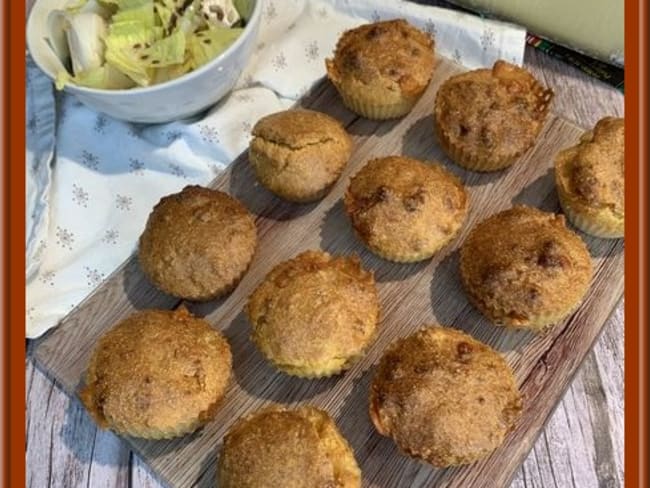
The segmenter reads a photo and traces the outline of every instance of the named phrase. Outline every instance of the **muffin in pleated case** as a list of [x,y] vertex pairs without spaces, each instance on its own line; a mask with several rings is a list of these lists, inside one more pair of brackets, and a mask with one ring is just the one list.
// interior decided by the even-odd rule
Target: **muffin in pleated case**
[[337,120],[323,113],[302,109],[293,109],[272,114],[262,118],[255,125],[252,131],[253,136],[249,148],[249,159],[259,182],[267,189],[285,200],[296,202],[310,202],[322,198],[336,182],[349,159],[352,149],[351,138]]
[[545,88],[525,69],[500,60],[490,69],[479,69],[453,76],[445,81],[438,90],[434,106],[434,128],[440,146],[455,163],[467,169],[482,172],[495,171],[508,167],[534,145],[546,119],[553,96],[552,90]]
[[371,384],[369,404],[371,420],[380,434],[390,437],[403,452],[415,458],[423,460],[437,467],[446,467],[471,463],[488,455],[502,443],[505,437],[513,428],[522,411],[522,400],[511,370],[502,356],[487,345],[458,330],[435,326],[423,329],[390,345],[380,361]]
[[184,307],[175,311],[149,310],[137,312],[120,322],[101,337],[92,354],[85,377],[85,384],[78,394],[87,410],[101,427],[110,429],[119,434],[149,439],[168,439],[193,432],[212,419],[225,392],[231,375],[232,358],[229,345],[224,337],[204,320],[192,316]]
[[563,319],[578,307],[587,291],[592,278],[592,266],[591,257],[583,240],[574,232],[567,228],[563,216],[524,206],[516,206],[485,219],[471,230],[460,250],[460,268],[461,280],[471,302],[495,325],[541,331]]
[[291,259],[275,266],[251,295],[245,309],[252,327],[252,339],[262,353],[275,367],[288,374],[303,377],[320,377],[333,375],[347,369],[359,359],[375,336],[380,314],[378,295],[372,273],[363,269],[357,257],[332,256],[322,251],[306,251]]
[[181,192],[163,197],[150,214],[139,242],[138,257],[142,270],[155,286],[168,294],[189,300],[202,301],[213,299],[228,293],[236,286],[247,270],[253,258],[257,242],[257,234],[254,218],[240,202],[223,192],[197,186],[187,186]]
[[397,262],[415,262],[430,258],[453,240],[465,221],[469,203],[468,194],[459,179],[440,165],[401,156],[389,156],[369,161],[351,180],[344,197],[345,208],[357,236],[372,252],[385,259]]
[[592,130],[584,134],[577,145],[561,151],[555,158],[555,175],[557,191],[562,208],[569,221],[579,229],[590,235],[603,238],[622,238],[624,234],[624,215],[625,211],[624,180],[625,169],[624,152],[624,122],[622,118],[607,117],[600,120]]
[[339,93],[346,107],[363,117],[380,120],[402,117],[410,111],[429,85],[435,65],[434,42],[431,36],[413,26],[403,19],[396,19],[363,25],[345,32],[338,41],[333,58],[325,60],[328,77]]
[[329,415],[325,411],[309,406],[304,406],[292,409],[275,406],[266,408],[237,421],[225,436],[218,462],[218,487],[226,488],[359,488],[361,484],[361,473],[352,450]]

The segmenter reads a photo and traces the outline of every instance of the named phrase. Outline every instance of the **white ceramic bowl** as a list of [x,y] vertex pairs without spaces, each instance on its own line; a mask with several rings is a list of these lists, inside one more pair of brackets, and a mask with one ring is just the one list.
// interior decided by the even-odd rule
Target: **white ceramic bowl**
[[[65,91],[71,93],[87,106],[116,118],[133,122],[150,123],[161,123],[184,118],[195,114],[214,104],[229,92],[236,82],[254,47],[259,28],[263,0],[251,0],[253,5],[251,14],[242,33],[231,46],[213,60],[197,69],[173,80],[152,86],[118,90],[95,89],[70,85],[65,87]],[[32,9],[27,25],[27,43],[30,54],[40,69],[53,79],[62,65],[46,41],[47,32],[46,28],[48,15],[53,10],[63,8],[70,0],[37,0]]]

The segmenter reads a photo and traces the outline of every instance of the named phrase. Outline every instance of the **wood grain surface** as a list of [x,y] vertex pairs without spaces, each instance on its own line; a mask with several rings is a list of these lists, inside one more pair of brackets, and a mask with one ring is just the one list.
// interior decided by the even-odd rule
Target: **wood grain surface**
[[[344,108],[328,82],[320,83],[302,104],[329,113],[342,121],[356,140],[351,162],[333,191],[320,203],[304,206],[283,203],[256,185],[245,156],[238,159],[218,180],[216,185],[242,200],[257,216],[260,244],[254,264],[233,294],[217,302],[190,307],[226,333],[233,349],[235,378],[216,420],[197,434],[176,441],[154,442],[126,439],[133,449],[171,486],[212,486],[217,450],[224,432],[236,418],[269,402],[317,404],[329,410],[354,448],[364,475],[364,486],[389,487],[418,486],[505,487],[530,451],[540,431],[623,293],[622,242],[585,238],[594,259],[596,273],[589,293],[581,309],[542,337],[493,327],[468,304],[458,282],[456,248],[476,222],[515,203],[525,203],[556,211],[558,207],[550,169],[554,152],[575,142],[583,130],[555,115],[549,120],[536,147],[511,169],[495,174],[468,173],[447,161],[432,139],[431,107],[439,83],[461,68],[445,60],[439,64],[430,88],[408,118],[392,122],[375,122],[358,118]],[[462,328],[502,351],[514,368],[525,398],[524,417],[502,447],[484,461],[462,468],[436,470],[400,455],[390,441],[374,433],[367,416],[367,391],[373,365],[389,342],[431,322]],[[249,329],[240,311],[248,295],[272,266],[308,248],[321,248],[337,254],[359,253],[365,266],[375,272],[383,305],[382,331],[365,359],[342,377],[309,381],[287,377],[271,369],[248,340]],[[472,197],[469,219],[456,242],[432,261],[414,265],[392,264],[374,257],[354,239],[339,200],[350,177],[371,157],[395,153],[442,161],[466,183]],[[47,408],[35,411],[47,415],[55,388],[43,377],[41,369],[54,377],[65,391],[75,393],[95,340],[109,327],[135,309],[146,307],[174,308],[179,302],[156,291],[143,278],[135,261],[130,261],[45,338],[32,345],[38,369],[28,366],[30,403],[47,402]],[[48,466],[49,475],[30,469],[30,486],[156,486],[157,480],[137,461],[122,475],[104,476],[111,470],[98,456],[127,463],[127,453],[112,434],[96,431],[81,408],[57,394],[55,400],[67,408],[62,431],[65,447],[55,446],[57,421],[49,422],[51,446],[38,452],[28,446],[28,462]],[[614,446],[610,430],[596,431],[612,422],[610,410],[584,405],[584,396],[615,398],[613,393],[604,391],[602,379],[599,384],[584,384],[584,395],[573,399],[574,418],[566,415],[559,422],[579,422],[573,432],[594,436],[593,449],[566,453],[565,436],[543,436],[547,447],[532,452],[538,472],[529,476],[530,456],[512,486],[619,486],[622,479],[619,445]],[[604,365],[616,364],[620,374],[620,358],[590,356],[584,365],[596,376]],[[41,429],[45,419],[34,417],[29,409],[27,430],[29,439],[48,437]],[[52,460],[56,459],[75,469],[61,470]],[[36,383],[40,396],[30,391]]]

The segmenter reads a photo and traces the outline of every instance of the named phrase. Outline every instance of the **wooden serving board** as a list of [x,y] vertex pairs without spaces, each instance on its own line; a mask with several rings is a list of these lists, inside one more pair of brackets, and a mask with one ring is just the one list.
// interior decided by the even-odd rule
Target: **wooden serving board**
[[[594,280],[582,305],[574,314],[542,336],[494,327],[469,304],[461,288],[458,272],[458,248],[474,225],[490,215],[520,202],[554,212],[559,210],[553,179],[552,161],[557,150],[575,143],[584,130],[551,114],[535,148],[511,168],[491,175],[465,171],[447,160],[435,143],[431,112],[436,91],[443,80],[465,69],[441,58],[427,92],[408,116],[397,121],[377,122],[360,118],[345,109],[332,86],[324,79],[299,105],[328,113],[341,121],[354,138],[355,148],[350,162],[330,194],[319,202],[305,206],[280,201],[257,184],[244,153],[211,185],[239,198],[256,216],[259,235],[259,248],[250,269],[234,292],[224,299],[202,304],[188,304],[191,311],[204,317],[227,336],[234,356],[234,377],[216,419],[194,435],[171,441],[147,441],[127,438],[123,440],[143,458],[163,481],[174,487],[214,487],[216,461],[223,436],[236,419],[271,402],[317,405],[329,411],[354,449],[366,487],[398,488],[407,487],[505,487],[520,465],[623,292],[623,241],[603,240],[583,236],[594,259]],[[436,323],[463,329],[502,352],[513,367],[524,398],[524,415],[502,446],[486,459],[469,466],[438,470],[402,455],[390,440],[375,433],[367,413],[367,395],[374,367],[387,345],[424,325]],[[273,266],[307,249],[319,248],[334,254],[359,254],[365,267],[375,272],[383,310],[380,333],[363,360],[341,376],[317,380],[296,379],[278,372],[268,365],[249,340],[250,328],[242,312],[247,297]],[[426,160],[439,160],[462,179],[469,190],[471,202],[468,219],[456,240],[432,260],[412,265],[390,263],[372,255],[355,238],[340,201],[349,179],[369,158],[399,153]],[[76,391],[97,338],[117,322],[139,308],[176,308],[181,302],[155,290],[141,273],[136,258],[132,258],[36,345],[36,363],[72,396]]]

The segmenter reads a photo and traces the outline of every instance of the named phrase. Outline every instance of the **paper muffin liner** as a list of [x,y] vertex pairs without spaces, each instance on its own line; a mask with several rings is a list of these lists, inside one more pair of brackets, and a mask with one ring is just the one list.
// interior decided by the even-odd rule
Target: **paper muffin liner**
[[341,363],[335,365],[331,364],[326,366],[324,365],[315,365],[317,364],[298,366],[278,363],[268,358],[266,359],[277,369],[288,375],[306,379],[316,379],[338,375],[351,368],[356,361],[360,359],[363,355],[361,352],[360,355],[352,356]]
[[79,398],[88,412],[102,429],[109,429],[121,435],[127,435],[133,437],[153,440],[170,439],[183,436],[194,432],[209,422],[215,417],[222,400],[225,395],[225,391],[209,405],[207,409],[201,412],[195,417],[186,420],[176,425],[169,425],[162,428],[154,428],[141,424],[129,424],[125,421],[117,422],[113,419],[105,416],[103,412],[97,408],[94,397],[92,386],[86,385],[79,390],[78,394]]
[[397,263],[404,263],[402,264],[414,263],[430,259],[452,241],[456,234],[452,235],[447,241],[441,243],[436,249],[424,252],[415,253],[401,252],[402,253],[394,252],[388,252],[385,250],[371,245],[363,239],[359,232],[358,233],[355,228],[355,233],[360,241],[374,254],[385,260]]
[[504,169],[512,165],[529,147],[522,151],[501,159],[495,159],[475,154],[465,150],[452,142],[445,131],[441,127],[436,119],[434,126],[435,132],[440,146],[452,161],[464,168],[472,171],[483,172],[492,172]]
[[366,248],[379,257],[388,261],[405,264],[414,263],[430,259],[451,243],[456,238],[462,227],[462,224],[455,232],[451,234],[434,249],[417,253],[407,252],[390,252],[372,245],[366,241],[360,232],[356,228],[351,218],[350,220],[355,234],[358,240],[362,242]]
[[524,321],[520,320],[509,319],[503,316],[498,318],[494,315],[492,310],[487,308],[478,297],[475,296],[469,288],[464,277],[461,281],[469,302],[485,317],[496,327],[504,327],[510,329],[527,330],[536,333],[543,333],[568,316],[579,307],[585,295],[575,304],[560,312],[553,314],[540,314],[529,317]]
[[577,228],[585,233],[595,237],[611,239],[624,238],[624,220],[622,219],[618,222],[604,218],[597,212],[586,212],[581,210],[578,205],[573,204],[570,197],[566,195],[563,189],[558,184],[557,191],[561,207],[568,220]]
[[415,105],[419,97],[411,98],[402,97],[399,103],[393,104],[387,104],[375,103],[350,95],[337,86],[340,95],[345,106],[352,111],[366,118],[374,120],[383,120],[399,118],[404,116],[410,112]]
[[270,358],[259,342],[258,338],[253,334],[251,338],[258,349],[269,363],[278,370],[288,375],[308,379],[315,379],[334,376],[342,373],[348,370],[364,357],[367,349],[374,341],[378,333],[379,324],[381,317],[381,311],[377,308],[375,316],[375,327],[373,332],[355,353],[345,357],[332,357],[330,361],[321,363],[315,363],[293,364],[283,363],[275,358]]

